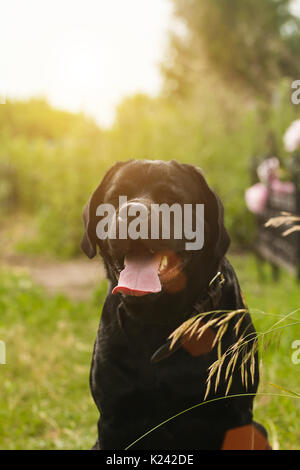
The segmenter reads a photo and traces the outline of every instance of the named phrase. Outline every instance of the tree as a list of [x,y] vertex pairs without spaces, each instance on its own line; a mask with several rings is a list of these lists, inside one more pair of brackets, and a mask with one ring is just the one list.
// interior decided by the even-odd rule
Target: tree
[[232,89],[252,98],[270,99],[273,87],[281,77],[299,78],[300,74],[300,20],[290,10],[290,0],[173,0],[175,16],[186,26],[186,34],[173,33],[170,38],[169,54],[165,63],[162,67],[165,78],[165,88],[168,93],[184,97],[193,96],[202,85],[204,78],[220,81],[228,89]]

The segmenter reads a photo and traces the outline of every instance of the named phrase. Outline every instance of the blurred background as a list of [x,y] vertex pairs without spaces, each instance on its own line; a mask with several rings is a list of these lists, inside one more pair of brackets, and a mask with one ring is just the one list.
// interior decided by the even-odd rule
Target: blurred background
[[269,265],[264,266],[263,278],[259,274],[253,250],[258,222],[245,203],[245,192],[253,183],[253,162],[276,154],[282,166],[282,179],[289,180],[288,165],[291,154],[284,145],[284,134],[291,123],[300,117],[300,105],[291,102],[292,83],[300,78],[300,1],[275,0],[128,0],[25,1],[12,0],[1,7],[0,52],[0,338],[6,344],[6,364],[0,364],[0,449],[89,449],[96,438],[97,411],[90,396],[88,378],[93,345],[106,288],[101,260],[85,260],[80,253],[82,207],[108,168],[116,161],[132,158],[171,159],[198,165],[203,169],[209,183],[220,195],[224,204],[226,225],[232,241],[229,257],[236,270],[256,327],[264,340],[261,356],[262,376],[260,394],[256,399],[255,417],[267,427],[273,447],[279,449],[300,449],[299,397],[281,397],[281,393],[299,393],[299,365],[292,360],[293,342],[300,339],[299,282],[296,278],[281,267],[275,281]]

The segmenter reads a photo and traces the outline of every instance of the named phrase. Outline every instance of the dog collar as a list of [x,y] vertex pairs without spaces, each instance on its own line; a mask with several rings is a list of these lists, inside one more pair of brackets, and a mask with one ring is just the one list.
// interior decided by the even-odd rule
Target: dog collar
[[[211,280],[207,288],[200,298],[195,304],[192,311],[197,313],[196,314],[204,313],[209,309],[213,311],[218,305],[221,299],[222,293],[222,287],[225,282],[225,278],[222,272],[218,271],[215,276]],[[183,343],[182,338],[179,338],[170,350],[170,347],[172,340],[170,339],[164,344],[155,351],[151,358],[151,362],[154,363],[158,362],[170,356],[176,351],[182,347]]]

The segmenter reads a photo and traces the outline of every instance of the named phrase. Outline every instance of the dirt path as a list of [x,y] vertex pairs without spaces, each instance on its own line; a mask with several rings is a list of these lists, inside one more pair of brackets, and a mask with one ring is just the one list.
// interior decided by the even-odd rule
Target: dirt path
[[84,300],[90,297],[93,290],[105,276],[105,272],[99,257],[92,260],[87,260],[83,258],[67,261],[54,261],[14,254],[6,257],[1,260],[1,265],[15,271],[22,272],[29,274],[36,283],[43,286],[49,294],[62,293],[75,300]]

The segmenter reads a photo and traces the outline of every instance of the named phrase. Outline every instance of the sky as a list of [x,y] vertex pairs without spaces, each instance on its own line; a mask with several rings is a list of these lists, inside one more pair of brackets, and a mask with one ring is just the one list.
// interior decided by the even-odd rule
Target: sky
[[[4,97],[26,99],[33,96],[45,96],[53,106],[75,112],[82,111],[91,116],[103,127],[110,127],[114,120],[116,106],[124,97],[141,91],[155,97],[161,87],[161,79],[159,65],[166,52],[169,29],[179,28],[172,16],[172,0],[3,0],[1,4],[0,41],[0,105]],[[293,0],[293,11],[300,15],[300,0]]]
[[168,31],[172,22],[172,6],[170,0],[17,0],[4,0],[1,4],[0,45],[0,96],[25,99],[34,96],[45,96],[53,106],[72,111],[82,111],[91,116],[103,127],[108,127],[113,123],[116,106],[124,97],[141,91],[154,96],[159,92],[161,85],[161,78],[158,65],[163,58],[167,47]]

